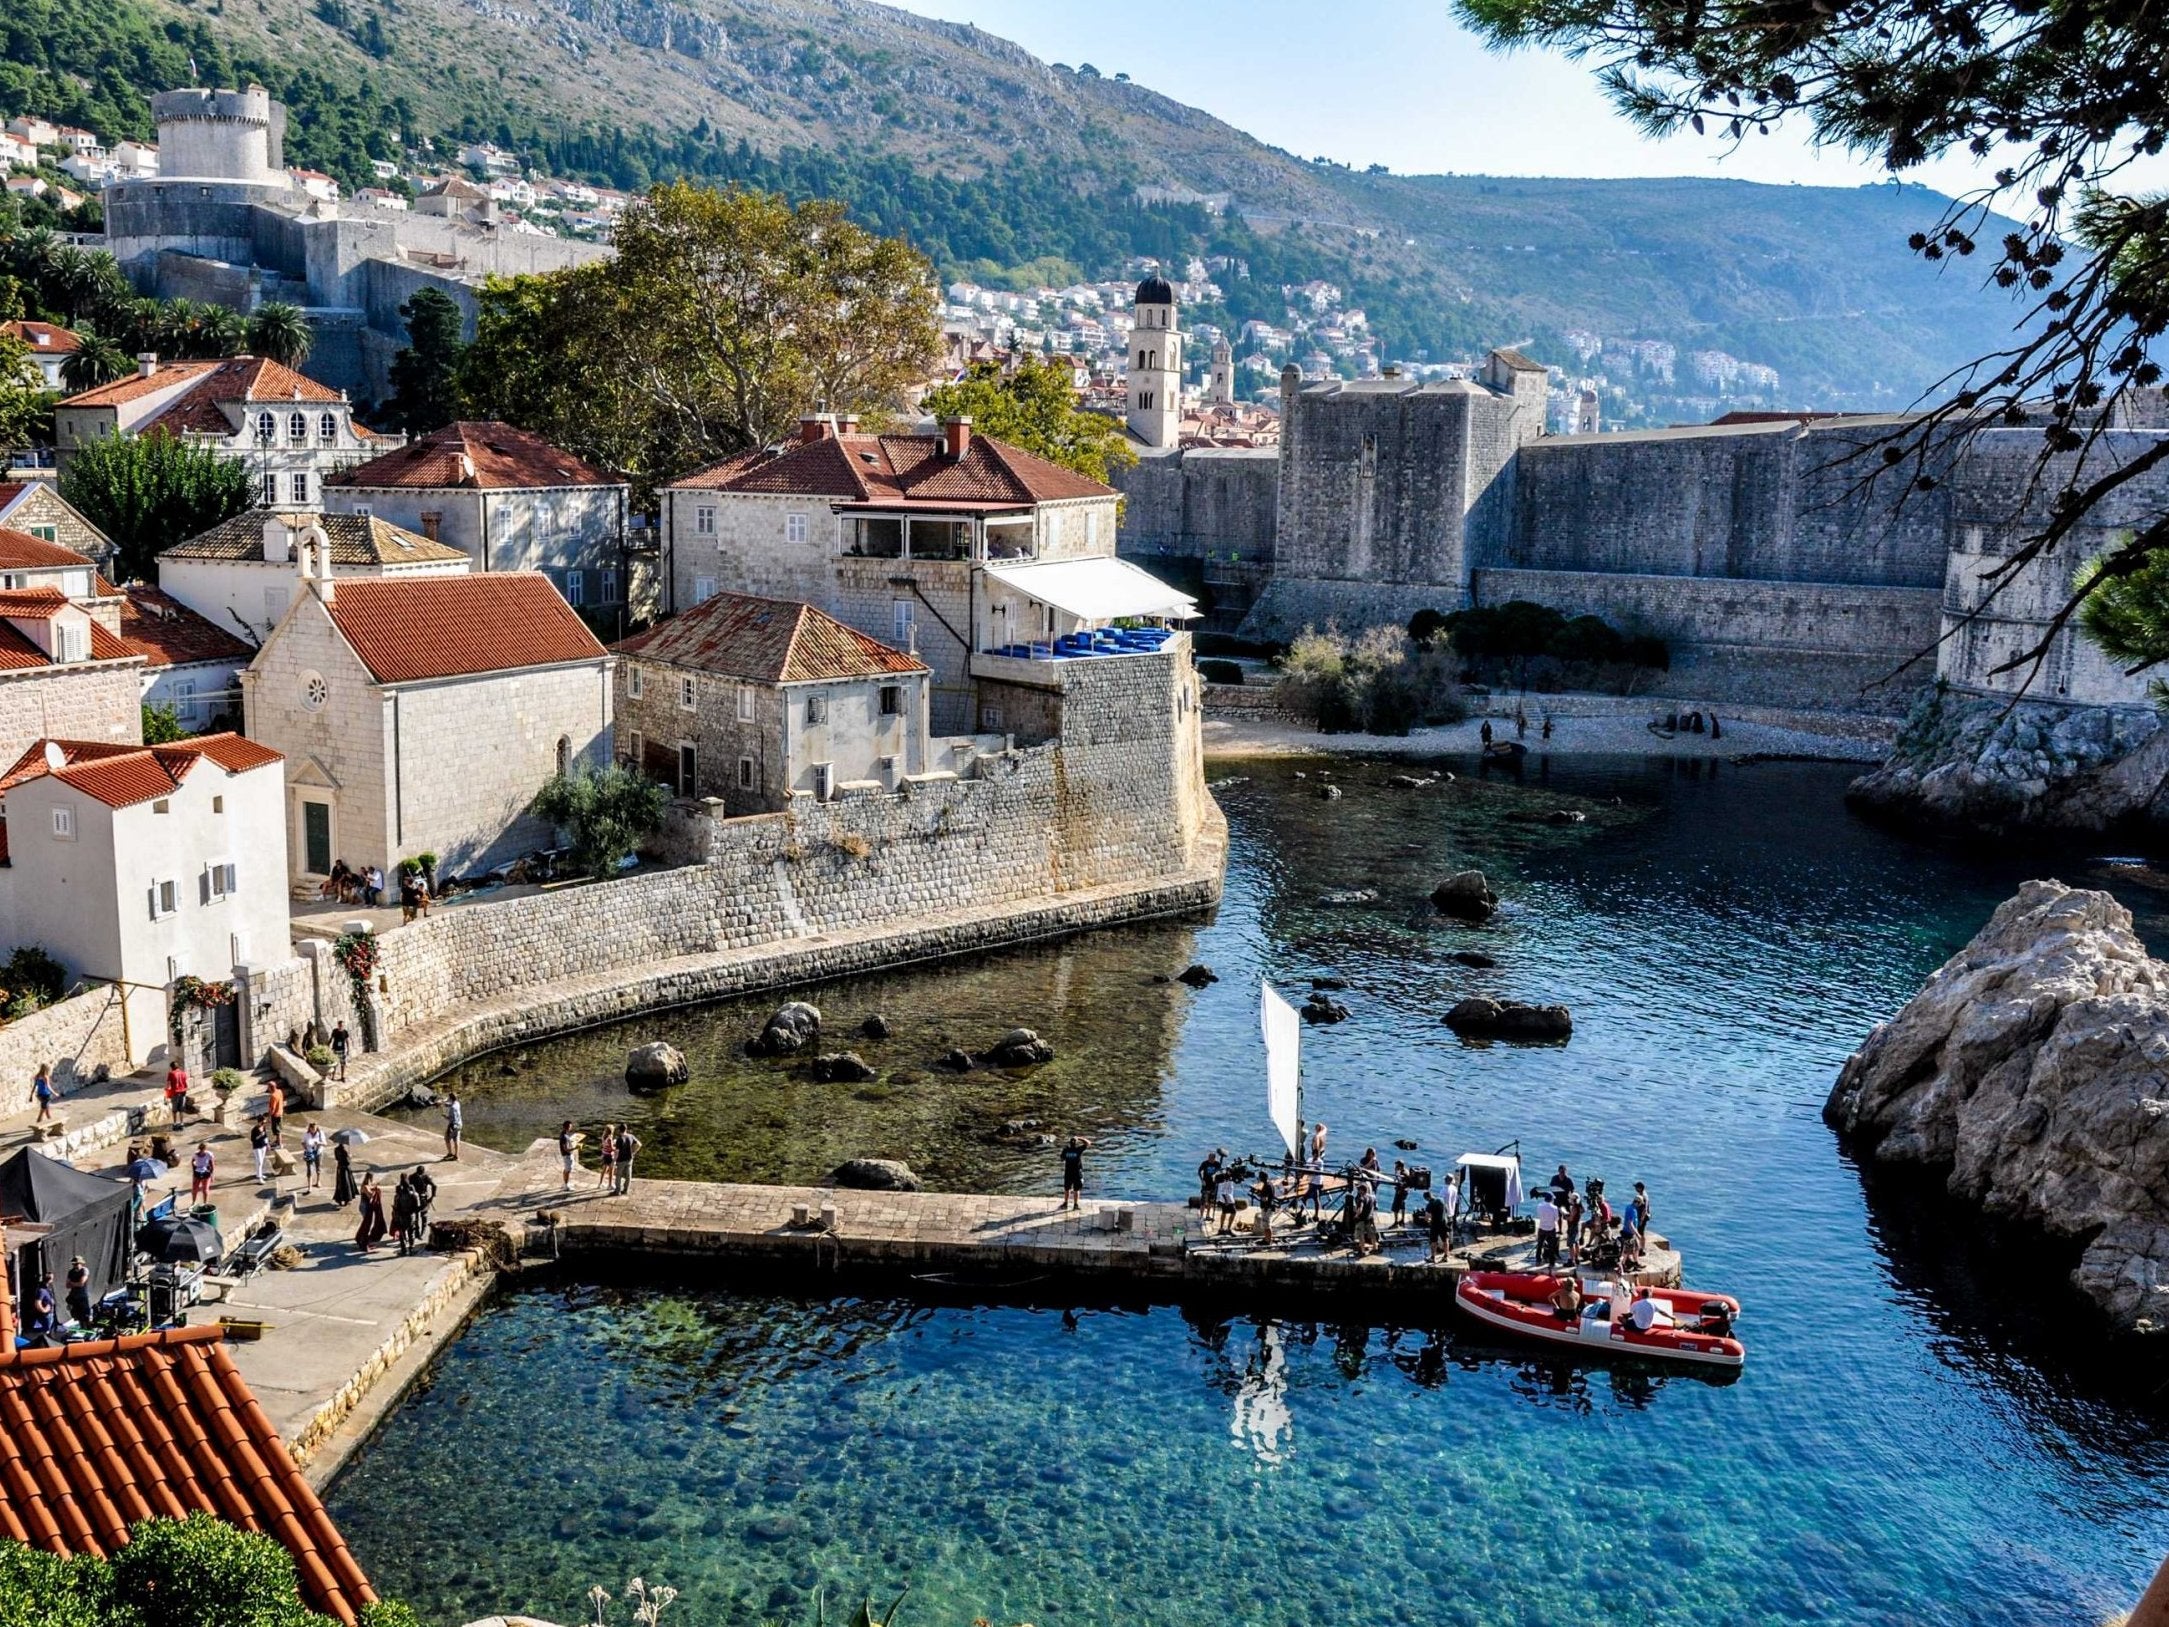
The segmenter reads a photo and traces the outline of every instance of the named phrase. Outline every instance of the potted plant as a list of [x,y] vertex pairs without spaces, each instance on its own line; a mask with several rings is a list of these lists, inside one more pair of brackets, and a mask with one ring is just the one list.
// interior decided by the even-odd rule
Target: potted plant
[[236,1068],[229,1066],[221,1066],[212,1073],[210,1082],[217,1104],[213,1119],[215,1123],[226,1124],[229,1098],[245,1084],[245,1076]]

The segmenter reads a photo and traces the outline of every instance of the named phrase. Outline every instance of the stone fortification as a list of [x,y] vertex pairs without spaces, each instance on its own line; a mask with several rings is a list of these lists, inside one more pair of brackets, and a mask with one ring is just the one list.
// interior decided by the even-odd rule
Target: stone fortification
[[1278,450],[1199,447],[1160,457],[1147,457],[1112,477],[1125,502],[1118,542],[1120,555],[1198,597],[1210,629],[1231,632],[1238,628],[1271,574],[1279,476]]
[[[111,985],[96,985],[43,1009],[0,1025],[0,1077],[19,1082],[22,1099],[28,1099],[29,1083],[40,1065],[51,1067],[56,1087],[65,1093],[112,1071],[127,1072],[130,1066],[122,1005]],[[163,1035],[137,1041],[139,1051],[163,1040]],[[61,1117],[69,1116],[63,1100]]]
[[[1163,654],[1064,664],[1060,734],[1043,744],[983,758],[976,777],[919,776],[895,793],[870,791],[823,803],[800,797],[787,812],[727,820],[681,819],[670,840],[704,862],[560,893],[454,908],[384,935],[371,1024],[377,1045],[396,1051],[428,1037],[425,1059],[440,1067],[464,1050],[662,1004],[713,998],[773,981],[846,971],[1211,903],[1217,897],[1225,829],[1204,785],[1196,684],[1185,639]],[[395,1092],[415,1067],[371,1071],[362,1104]],[[449,1042],[434,1031],[472,1011],[477,1018]]]
[[2121,1329],[2157,1335],[2169,1330],[2169,1109],[2160,1064],[2169,1051],[2169,967],[2149,956],[2124,908],[2104,893],[2035,880],[1997,909],[1986,926],[1845,1064],[1825,1107],[1825,1119],[1878,1161],[1946,1171],[1950,1193],[1996,1215],[2028,1223],[2080,1249],[2072,1281]]

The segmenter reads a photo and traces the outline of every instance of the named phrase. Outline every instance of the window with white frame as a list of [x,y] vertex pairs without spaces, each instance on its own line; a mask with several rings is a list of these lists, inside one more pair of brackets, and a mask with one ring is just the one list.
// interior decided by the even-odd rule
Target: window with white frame
[[576,607],[585,604],[585,572],[577,569],[569,569],[564,573],[565,589],[565,598],[568,604]]
[[237,872],[234,863],[221,861],[207,865],[203,887],[206,902],[221,902],[236,892]]
[[276,416],[272,412],[266,411],[258,414],[256,421],[256,438],[261,443],[268,444],[276,440]]
[[701,505],[695,508],[695,533],[700,536],[715,536],[717,529],[717,509],[711,505]]
[[834,793],[834,765],[829,762],[819,762],[812,765],[815,798],[820,801],[832,800]]
[[737,719],[742,722],[753,722],[756,715],[756,693],[753,685],[740,685],[737,692]]
[[629,732],[628,749],[628,763],[636,772],[641,769],[645,758],[645,744],[643,731],[634,730]]
[[756,788],[757,780],[757,769],[755,759],[750,756],[741,756],[738,762],[738,789],[750,791]]
[[902,713],[902,691],[899,685],[885,685],[880,688],[880,713],[884,716],[896,716]]
[[338,421],[335,413],[328,411],[320,414],[318,422],[318,434],[321,441],[328,444],[336,441],[338,433]]
[[704,602],[709,598],[714,597],[717,591],[717,577],[704,575],[694,578],[694,603]]
[[55,805],[51,810],[52,837],[57,840],[72,841],[76,835],[75,815],[72,805]]
[[263,502],[269,506],[278,503],[278,476],[276,472],[266,471],[261,478],[261,493]]
[[821,725],[826,723],[828,718],[828,701],[826,695],[814,694],[807,697],[805,712],[805,719],[808,725]]
[[305,443],[308,438],[308,419],[305,412],[295,411],[289,415],[288,426],[289,439],[296,444]]
[[690,676],[682,676],[680,682],[680,691],[679,704],[683,709],[692,710],[696,708],[695,680]]
[[292,500],[297,504],[307,504],[310,499],[310,476],[308,471],[295,471],[291,477]]
[[628,691],[631,698],[638,699],[644,696],[644,669],[636,663],[629,663],[627,668],[628,680]]
[[805,544],[808,536],[808,515],[802,512],[790,512],[785,515],[786,542],[790,544]]
[[169,879],[155,882],[149,890],[150,913],[153,920],[157,920],[172,916],[178,912],[179,889],[177,881]]
[[31,524],[26,529],[28,534],[38,539],[51,543],[58,543],[58,529],[56,525],[48,524]]

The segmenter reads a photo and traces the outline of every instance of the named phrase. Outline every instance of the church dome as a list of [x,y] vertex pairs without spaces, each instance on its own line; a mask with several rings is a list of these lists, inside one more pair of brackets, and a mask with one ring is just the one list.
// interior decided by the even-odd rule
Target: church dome
[[1136,305],[1172,305],[1176,302],[1173,287],[1163,278],[1155,274],[1146,278],[1137,287],[1134,299]]

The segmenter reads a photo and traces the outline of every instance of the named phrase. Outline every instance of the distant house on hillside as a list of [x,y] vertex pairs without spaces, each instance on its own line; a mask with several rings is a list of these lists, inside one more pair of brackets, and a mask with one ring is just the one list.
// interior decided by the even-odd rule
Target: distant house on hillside
[[781,809],[795,794],[826,800],[844,788],[863,784],[894,791],[905,777],[927,770],[929,670],[923,661],[871,638],[804,603],[722,593],[619,645],[615,711],[619,758],[684,795],[721,799],[732,816]]
[[396,444],[356,423],[346,397],[277,362],[254,357],[168,362],[146,355],[134,375],[62,400],[55,408],[56,445],[63,464],[75,450],[103,436],[164,432],[197,442],[249,465],[263,507],[300,510],[319,506],[324,478]]
[[62,373],[67,358],[81,348],[81,340],[74,331],[56,324],[41,321],[15,320],[0,323],[0,334],[20,341],[30,353],[29,361],[44,389],[56,391],[64,388]]
[[393,871],[400,859],[432,851],[449,875],[492,868],[554,843],[556,833],[528,810],[551,776],[572,765],[607,763],[611,752],[611,657],[543,575],[513,572],[409,577],[338,576],[321,543],[305,532],[296,544],[297,598],[242,677],[248,735],[287,755],[291,868],[297,883],[320,884],[336,860]]

